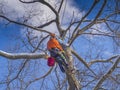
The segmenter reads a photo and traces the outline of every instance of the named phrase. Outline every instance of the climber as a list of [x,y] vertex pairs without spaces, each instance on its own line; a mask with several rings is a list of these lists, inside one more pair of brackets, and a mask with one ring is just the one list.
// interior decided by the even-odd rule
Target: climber
[[62,47],[56,37],[55,34],[51,33],[50,36],[50,38],[47,44],[47,49],[49,50],[51,57],[54,57],[56,62],[57,62],[62,72],[65,72],[65,68],[69,67],[68,66],[67,61],[63,53],[64,51]]

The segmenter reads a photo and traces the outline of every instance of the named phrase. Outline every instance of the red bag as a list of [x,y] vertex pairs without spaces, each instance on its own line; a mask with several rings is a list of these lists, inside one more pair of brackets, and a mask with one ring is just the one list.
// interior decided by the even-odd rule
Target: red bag
[[54,66],[55,62],[55,59],[53,57],[49,57],[47,63],[47,65],[51,67]]

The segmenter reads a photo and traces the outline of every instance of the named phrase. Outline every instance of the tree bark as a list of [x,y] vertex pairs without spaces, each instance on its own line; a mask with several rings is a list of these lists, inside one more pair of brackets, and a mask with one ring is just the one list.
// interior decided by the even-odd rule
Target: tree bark
[[81,88],[81,86],[79,80],[78,81],[75,74],[77,73],[72,73],[72,70],[74,70],[73,59],[71,51],[72,50],[68,47],[67,46],[66,53],[67,55],[69,60],[68,61],[69,66],[67,72],[66,70],[66,75],[68,79],[68,82],[69,86],[68,90],[80,90]]

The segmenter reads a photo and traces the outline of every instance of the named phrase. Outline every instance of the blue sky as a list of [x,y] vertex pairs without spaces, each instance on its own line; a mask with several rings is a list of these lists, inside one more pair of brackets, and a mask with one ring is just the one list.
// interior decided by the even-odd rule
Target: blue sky
[[0,43],[1,41],[0,49],[3,50],[7,50],[7,48],[8,48],[14,44],[15,42],[16,44],[16,38],[17,40],[16,36],[19,37],[21,36],[20,31],[20,27],[14,24],[5,25],[5,24],[1,22],[0,27]]

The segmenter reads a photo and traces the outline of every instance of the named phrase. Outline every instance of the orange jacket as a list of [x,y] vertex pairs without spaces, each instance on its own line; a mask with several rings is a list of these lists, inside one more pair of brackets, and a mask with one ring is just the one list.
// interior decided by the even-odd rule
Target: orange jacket
[[50,50],[52,48],[57,48],[61,51],[63,51],[63,48],[62,47],[56,38],[50,38],[50,39],[47,44],[47,49]]

